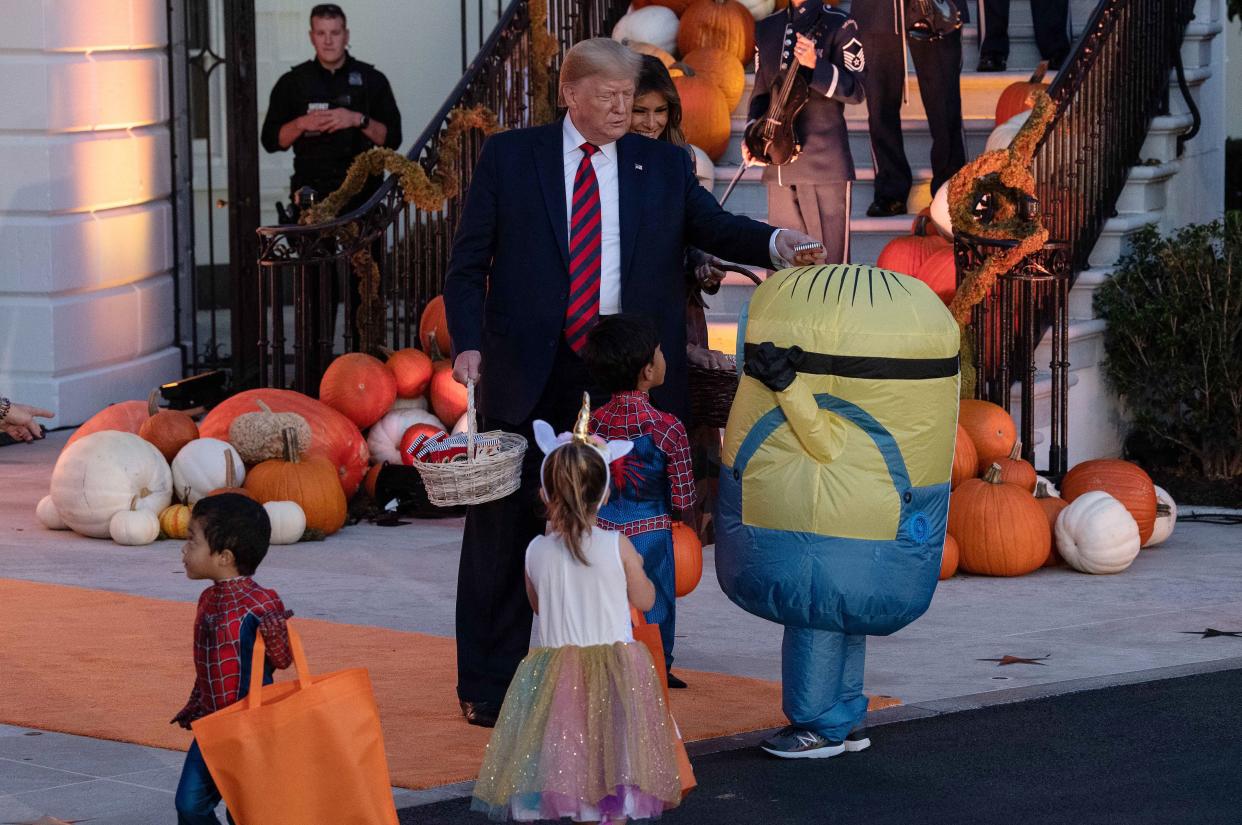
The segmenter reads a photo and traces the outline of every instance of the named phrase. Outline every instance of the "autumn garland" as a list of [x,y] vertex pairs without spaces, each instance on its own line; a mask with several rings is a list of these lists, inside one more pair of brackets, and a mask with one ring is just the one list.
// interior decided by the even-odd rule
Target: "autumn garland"
[[[1042,248],[1049,235],[1039,216],[1024,220],[1019,210],[1022,198],[1034,196],[1035,182],[1031,169],[1034,153],[1056,112],[1055,106],[1044,91],[1034,93],[1034,106],[1030,116],[1007,149],[986,152],[962,168],[949,182],[949,209],[953,231],[993,240],[1018,240],[1014,247],[986,258],[981,265],[967,271],[948,309],[962,327],[969,323],[972,309],[988,294],[998,276],[1014,268],[1026,257]],[[979,221],[973,210],[983,194],[993,194],[996,210],[991,221],[985,224]]]
[[551,60],[559,50],[559,43],[547,29],[548,9],[547,0],[529,0],[530,23],[532,32],[532,60],[531,71],[532,121],[535,126],[550,123],[556,115],[549,90]]

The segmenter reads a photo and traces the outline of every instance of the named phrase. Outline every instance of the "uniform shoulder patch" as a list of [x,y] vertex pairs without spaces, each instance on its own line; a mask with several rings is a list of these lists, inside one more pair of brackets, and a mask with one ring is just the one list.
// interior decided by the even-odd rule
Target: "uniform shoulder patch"
[[843,45],[841,51],[843,64],[846,69],[852,72],[860,72],[864,70],[865,66],[865,58],[863,46],[857,38],[852,38]]
[[848,14],[835,6],[828,2],[823,3],[823,11],[826,12],[834,13],[843,17],[848,17]]

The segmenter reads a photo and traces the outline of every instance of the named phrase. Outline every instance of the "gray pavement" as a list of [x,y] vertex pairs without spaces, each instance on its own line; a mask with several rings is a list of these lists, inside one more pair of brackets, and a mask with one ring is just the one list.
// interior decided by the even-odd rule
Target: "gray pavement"
[[[1141,681],[1145,672],[1206,665],[1242,655],[1242,639],[1186,634],[1207,628],[1242,630],[1242,527],[1183,523],[1163,547],[1143,551],[1130,570],[1115,576],[1087,576],[1061,567],[1010,580],[960,575],[940,585],[927,615],[892,637],[869,639],[866,679],[868,693],[896,696],[909,706],[932,708],[968,697],[977,705],[1029,689],[1048,695],[1088,680]],[[351,527],[323,542],[273,548],[257,578],[278,590],[297,615],[451,636],[460,520],[435,520],[388,528],[365,525]],[[139,549],[43,529],[34,517],[34,504],[46,493],[54,458],[69,434],[55,432],[42,444],[0,448],[0,576],[187,601],[196,600],[202,585],[187,581],[179,567],[179,543],[168,541]],[[701,587],[679,603],[677,666],[779,680],[780,628],[734,608],[716,586],[709,547]],[[107,800],[132,791],[136,811],[126,822],[166,821],[139,817],[153,794],[170,794],[123,777],[157,767],[91,777],[107,786]],[[4,807],[32,789],[6,774],[13,760],[0,748],[0,822],[19,821]],[[31,757],[43,770],[67,770],[57,760],[75,750],[70,744]],[[987,661],[1008,655],[1044,659],[1044,664],[1003,666]],[[39,748],[56,738],[25,737],[24,747]],[[44,812],[62,818],[74,818],[49,806]],[[159,751],[108,743],[109,748]]]

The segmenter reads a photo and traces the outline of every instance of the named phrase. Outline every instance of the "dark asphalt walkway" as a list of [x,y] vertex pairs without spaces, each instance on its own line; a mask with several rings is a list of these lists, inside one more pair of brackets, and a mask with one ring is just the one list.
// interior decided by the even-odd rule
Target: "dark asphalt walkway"
[[[872,749],[825,760],[779,761],[753,749],[716,753],[693,760],[700,787],[676,810],[662,818],[666,823],[861,823],[867,825],[942,823],[1056,823],[1124,825],[1242,824],[1242,669],[1092,691],[883,726],[872,731]],[[484,823],[486,818],[468,811],[468,799],[401,810],[400,823]]]

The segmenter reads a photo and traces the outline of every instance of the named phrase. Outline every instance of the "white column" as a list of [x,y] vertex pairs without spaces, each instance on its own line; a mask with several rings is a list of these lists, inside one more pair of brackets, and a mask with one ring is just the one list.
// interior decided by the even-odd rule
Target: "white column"
[[108,403],[144,397],[157,384],[180,377],[181,355],[175,347],[170,182],[165,0],[26,0],[6,6],[0,37],[0,295],[0,395],[57,410],[53,426],[78,424]]

